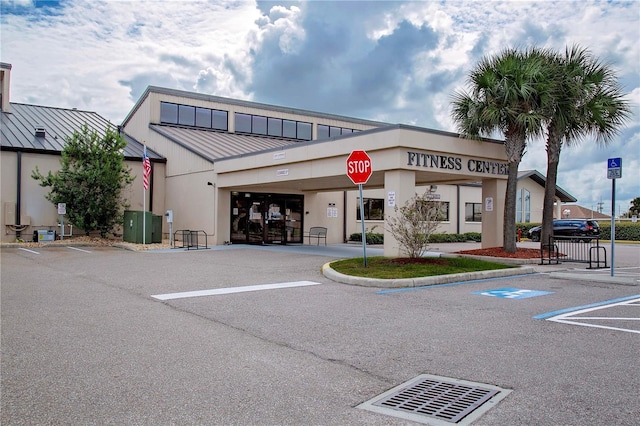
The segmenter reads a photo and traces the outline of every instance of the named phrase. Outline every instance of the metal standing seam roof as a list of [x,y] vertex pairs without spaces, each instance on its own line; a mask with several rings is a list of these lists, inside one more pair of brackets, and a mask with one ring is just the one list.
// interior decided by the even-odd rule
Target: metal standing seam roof
[[[0,144],[3,150],[20,151],[27,151],[56,154],[62,152],[66,142],[66,138],[71,137],[74,131],[79,130],[85,124],[92,130],[96,131],[100,136],[104,135],[108,126],[117,131],[117,127],[95,112],[16,103],[10,103],[10,112],[1,111],[0,126]],[[126,134],[122,134],[127,143],[124,152],[125,158],[142,158],[143,144]],[[148,155],[152,161],[166,161],[163,157],[148,149]],[[45,131],[45,137],[39,137],[35,135],[35,127],[43,127]]]
[[[338,140],[343,140],[367,134],[371,134],[398,129],[406,129],[429,134],[443,135],[453,137],[460,137],[454,133],[398,124],[375,128],[338,136],[320,139],[308,140],[295,140],[251,134],[240,134],[168,124],[155,124],[151,123],[149,128],[191,152],[208,161],[214,162],[218,160],[223,160],[280,149],[287,147],[334,142]],[[504,143],[501,141],[486,139],[490,143]]]
[[151,124],[149,128],[197,155],[211,162],[222,159],[247,154],[297,145],[302,142],[293,140],[222,132],[164,125]]

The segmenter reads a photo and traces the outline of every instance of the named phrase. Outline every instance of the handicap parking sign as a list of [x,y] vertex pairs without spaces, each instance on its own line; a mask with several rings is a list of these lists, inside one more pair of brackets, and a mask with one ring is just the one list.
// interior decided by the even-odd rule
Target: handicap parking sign
[[473,294],[487,296],[510,299],[515,299],[515,300],[539,296],[551,294],[555,292],[542,291],[525,289],[511,288],[500,288],[496,289],[474,292]]
[[611,158],[607,160],[607,175],[608,179],[616,179],[622,177],[621,168],[622,170],[622,158]]

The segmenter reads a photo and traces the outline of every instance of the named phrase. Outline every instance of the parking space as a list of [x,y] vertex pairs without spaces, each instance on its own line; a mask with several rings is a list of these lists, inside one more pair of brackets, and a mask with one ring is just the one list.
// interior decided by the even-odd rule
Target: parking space
[[543,319],[560,323],[575,325],[634,333],[640,333],[640,294],[627,297],[606,301],[583,306],[573,307],[539,315],[534,318],[538,319]]
[[[310,252],[282,247],[236,247],[188,252],[134,252],[102,247],[80,247],[84,252],[63,247],[40,249],[38,255],[16,249],[2,250],[2,423],[64,423],[72,419],[79,423],[337,424],[407,424],[402,420],[354,407],[415,376],[429,374],[489,384],[512,390],[509,396],[473,423],[481,425],[556,424],[636,424],[640,408],[636,395],[640,380],[637,374],[638,333],[626,332],[615,321],[638,323],[640,287],[576,279],[558,279],[544,273],[409,289],[390,290],[344,285],[326,279],[319,268],[330,259],[345,256],[352,247]],[[578,326],[574,323],[606,324],[610,328]],[[601,310],[584,310],[606,301]]]

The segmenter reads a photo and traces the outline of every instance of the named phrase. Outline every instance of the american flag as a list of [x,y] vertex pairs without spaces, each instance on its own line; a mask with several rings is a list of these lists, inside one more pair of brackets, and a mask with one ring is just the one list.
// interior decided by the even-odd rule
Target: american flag
[[147,149],[145,144],[144,148],[143,161],[143,187],[146,191],[149,187],[149,180],[151,173],[151,165],[150,160],[147,154]]

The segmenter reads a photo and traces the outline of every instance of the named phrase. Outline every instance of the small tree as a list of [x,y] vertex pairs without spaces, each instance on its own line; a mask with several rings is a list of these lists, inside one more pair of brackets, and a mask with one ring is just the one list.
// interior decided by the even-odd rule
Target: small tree
[[630,203],[631,205],[628,212],[628,216],[631,217],[634,215],[636,215],[640,214],[640,197],[635,197]]
[[131,171],[125,164],[123,151],[127,141],[109,126],[102,138],[85,124],[68,139],[62,152],[61,169],[53,174],[50,170],[46,176],[42,175],[37,167],[32,173],[32,178],[39,181],[41,187],[52,187],[46,198],[54,204],[65,203],[69,222],[85,231],[87,236],[92,231],[99,231],[103,239],[118,224],[122,221],[123,211],[127,206],[127,202],[121,196],[121,191],[133,182]]
[[386,228],[393,236],[399,244],[401,251],[405,253],[410,258],[417,258],[422,256],[428,248],[429,238],[435,231],[443,218],[442,205],[441,203],[429,197],[430,194],[426,193],[422,195],[416,194],[401,207],[395,206],[394,210],[395,215],[386,218]]

